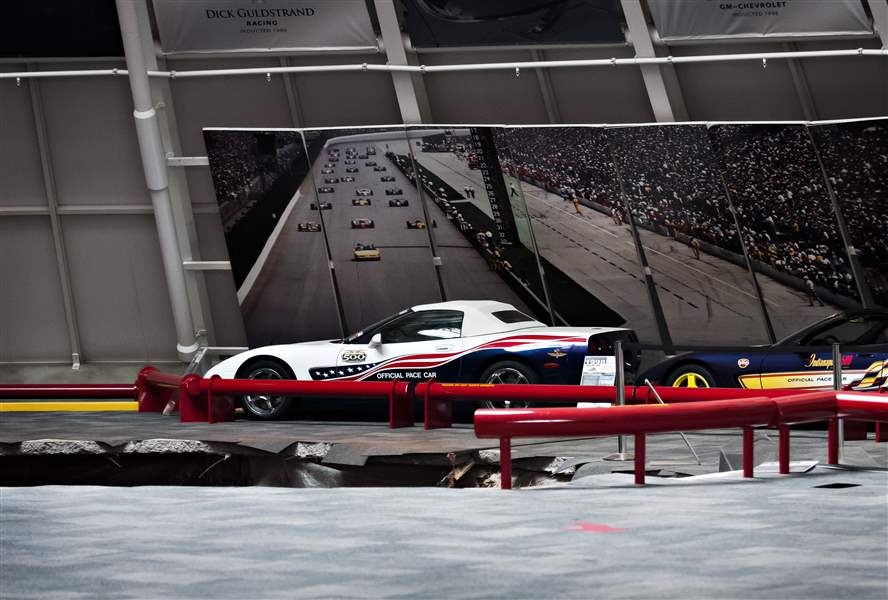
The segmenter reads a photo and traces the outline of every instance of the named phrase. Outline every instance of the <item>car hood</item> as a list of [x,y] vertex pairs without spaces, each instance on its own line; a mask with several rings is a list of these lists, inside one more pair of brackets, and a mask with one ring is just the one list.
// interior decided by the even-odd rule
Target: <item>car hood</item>
[[269,357],[288,364],[294,371],[297,379],[304,379],[308,377],[304,367],[309,366],[334,364],[342,346],[341,340],[324,340],[259,347],[246,351],[222,361],[213,367],[206,373],[205,377],[217,375],[223,378],[235,378],[240,367],[252,359],[259,357]]

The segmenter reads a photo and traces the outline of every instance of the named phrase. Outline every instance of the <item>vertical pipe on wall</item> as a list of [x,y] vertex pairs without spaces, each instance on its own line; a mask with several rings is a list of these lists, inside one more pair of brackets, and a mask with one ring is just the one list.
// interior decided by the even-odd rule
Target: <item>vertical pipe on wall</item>
[[28,85],[41,164],[41,168],[51,228],[62,295],[73,370],[79,369],[82,356],[79,333],[70,277],[70,272],[60,219],[57,211],[58,201],[46,127],[40,83],[34,79],[29,79]]
[[[393,0],[374,0],[374,4],[379,23],[388,64],[393,65],[407,65],[408,62]],[[423,122],[415,89],[411,74],[407,72],[398,72],[392,71],[391,75],[397,99],[404,124],[419,124]]]
[[139,34],[136,0],[116,0],[117,8],[124,48],[129,80],[133,98],[135,124],[146,183],[152,200],[166,282],[168,287],[177,339],[177,352],[181,361],[187,362],[198,348],[190,309],[184,270],[178,242],[167,178],[166,162],[157,115],[153,106],[142,41]]

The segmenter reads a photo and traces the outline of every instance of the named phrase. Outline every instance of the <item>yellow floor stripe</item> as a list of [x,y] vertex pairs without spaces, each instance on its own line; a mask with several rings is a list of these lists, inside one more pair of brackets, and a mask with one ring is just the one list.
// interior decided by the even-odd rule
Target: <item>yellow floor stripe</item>
[[73,402],[0,402],[0,412],[54,412],[58,411],[79,412],[108,411],[138,411],[138,403],[134,401],[99,401]]

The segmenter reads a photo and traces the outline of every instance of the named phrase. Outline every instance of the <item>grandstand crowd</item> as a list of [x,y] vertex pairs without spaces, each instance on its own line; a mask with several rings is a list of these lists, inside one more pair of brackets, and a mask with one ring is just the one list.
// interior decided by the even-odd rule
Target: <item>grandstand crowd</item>
[[[742,238],[751,259],[797,278],[807,288],[807,280],[844,297],[859,298],[833,209],[812,146],[802,126],[725,125],[707,129],[702,126],[669,126],[622,128],[509,128],[498,133],[504,167],[516,176],[561,195],[566,200],[578,199],[622,221],[623,208],[617,172],[621,178],[635,224],[669,235],[686,234],[692,241],[701,240],[739,255]],[[872,216],[881,197],[859,188],[856,202]],[[885,233],[865,247],[874,260],[884,263]],[[726,183],[738,217],[736,224],[723,189]],[[869,174],[886,166],[873,158]],[[861,232],[880,227],[870,222]],[[856,220],[864,219],[855,208]],[[865,171],[854,177],[868,177]]]
[[856,249],[868,283],[876,301],[883,306],[888,306],[888,120],[875,122],[838,124],[817,127],[813,129],[825,166],[851,237],[851,242]]
[[298,134],[285,132],[272,133],[245,131],[208,131],[206,135],[206,143],[214,186],[225,231],[230,231],[246,216],[259,200],[258,195],[267,190],[281,174],[292,170],[297,159],[305,162],[301,139]]

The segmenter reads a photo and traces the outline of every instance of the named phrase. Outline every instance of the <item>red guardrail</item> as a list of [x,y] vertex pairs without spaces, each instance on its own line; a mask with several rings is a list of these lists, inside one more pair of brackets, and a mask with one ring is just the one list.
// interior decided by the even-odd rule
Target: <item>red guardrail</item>
[[479,410],[475,412],[474,424],[476,436],[480,438],[498,438],[500,442],[501,484],[502,489],[511,489],[511,437],[543,437],[635,435],[635,483],[643,485],[645,474],[645,436],[650,433],[738,427],[743,428],[743,477],[753,477],[753,428],[762,426],[777,427],[779,431],[779,473],[789,474],[790,440],[790,424],[829,420],[828,459],[829,464],[838,464],[838,447],[837,424],[839,418],[888,422],[888,396],[880,394],[824,391],[813,391],[768,397],[748,398],[679,404],[610,407],[606,408],[542,408]]

